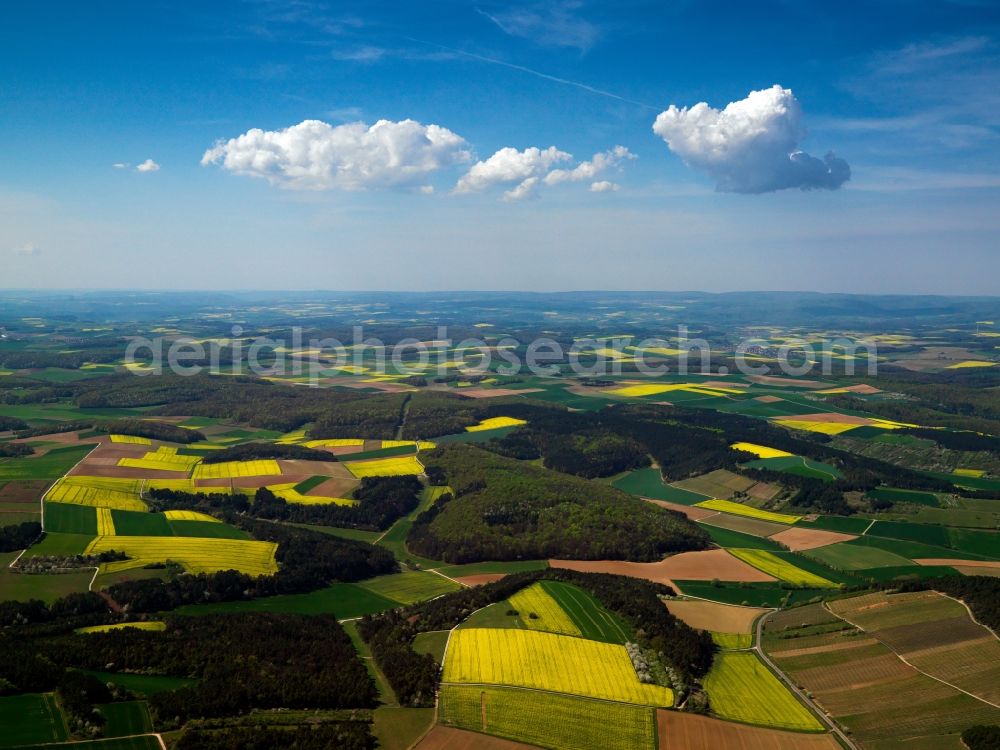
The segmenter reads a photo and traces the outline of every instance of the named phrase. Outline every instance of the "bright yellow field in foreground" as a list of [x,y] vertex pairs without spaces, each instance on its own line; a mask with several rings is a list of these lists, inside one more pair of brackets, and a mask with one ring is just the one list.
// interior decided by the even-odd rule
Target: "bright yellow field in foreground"
[[278,568],[275,558],[277,544],[270,542],[241,540],[180,537],[108,536],[97,538],[88,545],[85,554],[96,555],[106,551],[117,550],[129,556],[131,565],[112,563],[102,566],[102,571],[120,570],[152,563],[174,561],[192,573],[211,572],[233,569],[252,575],[264,575],[276,572]]
[[199,464],[194,468],[193,479],[227,478],[280,475],[282,474],[279,464],[273,458],[247,461],[235,461],[212,464]]
[[95,507],[102,507],[121,510],[146,511],[148,506],[138,497],[141,480],[75,476],[61,478],[47,493],[46,499],[50,501]]
[[505,427],[515,426],[527,424],[526,420],[509,417],[505,417],[501,416],[484,419],[477,424],[464,428],[469,432],[485,431]]
[[738,442],[731,445],[731,449],[752,453],[762,459],[766,458],[787,457],[794,455],[794,454],[781,450],[747,442]]
[[673,693],[669,688],[640,683],[624,646],[609,644],[571,636],[517,629],[470,628],[453,630],[447,647],[443,680],[450,683],[489,684],[525,687],[623,702],[664,707],[673,706]]
[[712,710],[720,717],[742,722],[797,730],[820,731],[824,728],[819,722],[753,653],[732,652],[717,654],[712,669],[704,680],[704,686],[709,695]]
[[414,455],[354,462],[345,462],[345,466],[353,476],[359,479],[366,477],[409,475],[419,475],[424,472],[424,468]]

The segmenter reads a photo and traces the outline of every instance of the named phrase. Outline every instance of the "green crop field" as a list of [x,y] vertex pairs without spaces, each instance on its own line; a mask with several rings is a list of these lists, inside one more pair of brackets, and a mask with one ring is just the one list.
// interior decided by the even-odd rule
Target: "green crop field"
[[442,663],[446,646],[451,631],[444,630],[442,631],[432,631],[419,633],[415,638],[413,644],[413,650],[418,653],[432,655],[438,664]]
[[31,546],[25,553],[26,557],[35,556],[66,556],[83,554],[86,548],[93,539],[93,534],[55,533],[46,531],[44,538],[39,542]]
[[73,534],[79,534],[93,536],[97,536],[97,519],[95,508],[86,506],[52,502],[45,502],[44,507],[44,527],[47,532]]
[[93,575],[93,569],[85,569],[78,573],[42,574],[31,575],[15,573],[8,566],[18,553],[0,553],[0,600],[25,601],[37,599],[49,604],[69,594],[86,592]]
[[908,559],[929,558],[975,559],[988,559],[976,554],[945,547],[923,544],[917,542],[872,536],[863,536],[845,543],[846,544],[869,547],[876,547]]
[[655,712],[649,708],[536,691],[491,687],[484,688],[447,685],[441,689],[439,719],[442,724],[485,733],[512,740],[550,748],[588,748],[594,746],[595,738],[599,737],[601,750],[634,750],[655,747],[656,739]]
[[731,548],[757,549],[777,552],[786,549],[776,543],[766,538],[754,536],[729,529],[704,523],[698,523],[698,526],[706,531],[715,543],[721,547]]
[[804,551],[801,554],[818,560],[834,568],[842,570],[860,570],[881,567],[912,565],[912,561],[894,553],[874,547],[868,547],[850,542],[844,542]]
[[363,588],[381,596],[403,604],[408,604],[433,598],[440,595],[461,589],[460,585],[442,576],[427,572],[405,572],[370,579],[357,585]]
[[825,516],[821,515],[812,521],[802,520],[796,526],[806,528],[812,528],[843,533],[854,534],[862,534],[872,521],[866,518],[838,516]]
[[541,581],[540,585],[559,605],[569,616],[585,638],[612,643],[623,644],[635,638],[629,628],[620,618],[609,612],[591,595],[575,586],[555,581]]
[[303,594],[282,595],[242,601],[187,605],[175,610],[177,614],[193,616],[250,612],[275,612],[306,615],[333,614],[342,620],[397,608],[400,603],[355,584],[347,583],[336,583],[326,588]]
[[709,496],[688,490],[671,486],[663,483],[659,470],[651,467],[634,471],[616,480],[612,484],[617,488],[634,495],[678,503],[686,505],[692,505],[711,499]]
[[192,679],[159,675],[152,675],[80,670],[104,683],[111,683],[122,687],[138,695],[149,696],[162,692],[166,692],[193,685],[196,681]]
[[867,535],[915,542],[923,544],[949,547],[950,541],[947,528],[943,527],[900,521],[876,521],[868,531]]
[[112,510],[111,513],[114,524],[115,534],[121,536],[174,536],[169,522],[162,513],[153,513],[137,511],[119,510]]
[[711,670],[704,680],[713,712],[722,718],[754,724],[804,731],[821,731],[824,727],[753,653],[737,652],[718,653]]
[[800,456],[783,456],[783,457],[759,459],[745,463],[745,467],[786,473],[811,478],[820,479],[824,481],[834,481],[842,476],[840,471],[831,465]]
[[0,480],[25,479],[56,479],[62,476],[87,455],[93,447],[91,444],[84,446],[71,446],[53,450],[42,456],[35,456],[11,458],[0,458]]
[[60,742],[67,739],[67,726],[52,694],[23,694],[11,696],[0,697],[0,747],[11,747],[35,743]]
[[867,493],[869,497],[886,500],[892,502],[902,502],[911,503],[933,507],[940,507],[940,501],[934,493],[917,491],[879,487]]
[[836,593],[836,589],[793,589],[783,588],[779,583],[750,583],[714,585],[707,581],[674,580],[684,594],[726,604],[760,607],[774,607],[791,605],[828,597]]
[[101,705],[97,707],[106,719],[105,732],[105,737],[123,737],[148,733],[153,731],[152,723],[146,701],[126,701]]

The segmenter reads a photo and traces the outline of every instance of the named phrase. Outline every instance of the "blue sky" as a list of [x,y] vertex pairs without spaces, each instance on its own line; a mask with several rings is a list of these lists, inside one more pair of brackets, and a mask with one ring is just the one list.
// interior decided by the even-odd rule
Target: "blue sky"
[[502,289],[810,289],[823,291],[994,294],[1000,286],[1000,7],[992,2],[755,2],[329,3],[301,2],[10,3],[0,34],[0,286],[45,288]]

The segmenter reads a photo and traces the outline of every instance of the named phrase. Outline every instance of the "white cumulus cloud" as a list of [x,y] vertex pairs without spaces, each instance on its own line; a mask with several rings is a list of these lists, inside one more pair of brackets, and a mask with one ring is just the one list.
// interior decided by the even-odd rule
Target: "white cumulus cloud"
[[835,189],[851,178],[848,162],[828,152],[821,160],[797,148],[805,133],[800,105],[791,90],[775,85],[768,89],[751,92],[745,99],[728,104],[722,111],[703,103],[681,108],[672,105],[656,118],[652,128],[687,165],[706,172],[715,178],[718,191],[742,193],[762,193],[791,188],[810,189]]
[[145,173],[146,172],[154,172],[160,170],[160,165],[152,159],[149,158],[136,166],[136,171]]
[[409,119],[400,121],[381,120],[370,126],[360,121],[334,126],[318,120],[308,120],[282,130],[272,131],[253,129],[227,141],[219,141],[202,156],[201,165],[220,164],[222,168],[235,174],[262,178],[282,188],[301,190],[360,190],[418,184],[432,173],[449,166],[470,161],[471,155],[465,140],[446,128],[433,124],[427,125]]
[[568,181],[575,182],[592,180],[604,171],[618,166],[623,160],[636,158],[628,149],[618,144],[612,149],[602,153],[595,154],[591,160],[582,162],[571,170],[561,169],[554,169],[546,175],[545,180],[546,185],[553,185]]
[[602,192],[615,192],[620,189],[620,185],[611,181],[603,180],[593,182],[590,186],[590,191],[599,193]]
[[570,160],[572,155],[559,150],[553,145],[544,150],[536,147],[530,147],[520,151],[511,147],[506,147],[499,150],[486,160],[477,162],[461,177],[456,186],[455,192],[462,193],[481,191],[497,185],[513,183],[522,183],[532,178],[536,179],[547,173],[553,164]]
[[573,160],[571,154],[551,146],[545,149],[530,147],[520,151],[511,147],[502,148],[487,159],[477,162],[459,180],[453,192],[458,194],[484,191],[494,187],[513,185],[503,193],[505,200],[514,201],[535,198],[541,186],[552,186],[567,182],[588,182],[606,170],[618,167],[623,160],[635,158],[624,146],[617,146],[610,150],[596,154],[589,160],[583,161],[571,168],[558,168],[554,166]]

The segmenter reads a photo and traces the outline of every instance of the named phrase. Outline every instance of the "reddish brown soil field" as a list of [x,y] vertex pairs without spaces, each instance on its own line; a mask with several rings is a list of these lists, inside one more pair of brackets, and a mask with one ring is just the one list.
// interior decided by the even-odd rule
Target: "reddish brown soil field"
[[920,565],[937,566],[949,566],[953,567],[958,566],[968,567],[1000,569],[1000,561],[984,561],[937,558],[915,558],[914,561]]
[[536,746],[529,745],[468,731],[442,726],[435,726],[412,750],[537,750]]
[[457,581],[467,586],[475,586],[482,585],[494,582],[504,578],[506,574],[500,573],[487,573],[453,578]]
[[490,398],[505,396],[514,396],[538,392],[542,389],[520,389],[522,390],[499,388],[485,388],[469,387],[454,390],[460,395],[475,399]]
[[325,461],[291,460],[277,460],[283,475],[323,476],[346,478],[354,478],[345,466],[339,462]]
[[585,561],[549,560],[549,566],[565,568],[582,572],[609,573],[629,576],[672,585],[672,579],[689,580],[710,580],[750,582],[772,582],[776,579],[738,559],[722,549],[680,553],[655,563],[641,563],[621,561]]
[[660,500],[648,498],[642,498],[643,500],[666,509],[682,513],[687,516],[690,520],[698,520],[715,515],[719,515],[717,511]]
[[809,380],[760,375],[751,375],[746,378],[753,382],[761,384],[814,389],[821,389],[835,387],[835,384]]
[[762,403],[775,403],[783,401],[783,399],[779,397],[771,395],[764,395],[762,396],[756,397],[752,400]]
[[839,750],[840,746],[831,735],[783,731],[734,723],[686,712],[658,710],[657,717],[659,744],[660,750],[721,750],[725,749],[752,750]]
[[4,502],[15,503],[36,503],[49,484],[47,480],[13,480],[0,485],[0,497]]
[[27,438],[22,438],[16,439],[10,442],[16,443],[35,442],[35,441],[46,442],[52,442],[64,444],[75,444],[81,442],[77,432],[65,432],[63,433],[56,433]]
[[700,600],[672,600],[665,602],[668,611],[692,627],[702,630],[711,630],[724,633],[750,633],[754,622],[758,616],[768,611],[762,608],[735,606]]
[[350,494],[359,484],[359,480],[353,478],[339,477],[332,477],[305,493],[308,496],[349,498]]
[[795,528],[793,527],[771,536],[770,538],[794,551],[808,550],[840,542],[845,542],[857,538],[853,535],[817,529]]
[[783,420],[789,420],[809,422],[816,422],[863,425],[869,425],[875,423],[872,419],[858,416],[829,412],[831,413],[817,413],[783,416],[779,418]]

